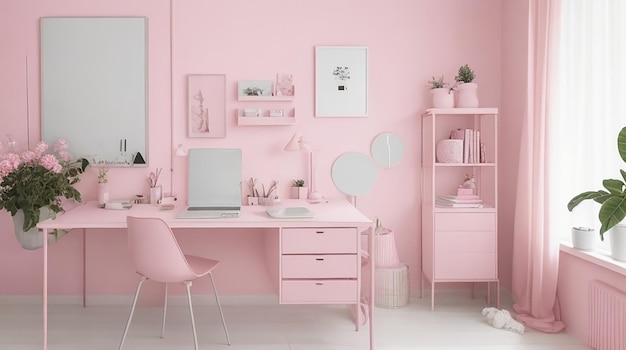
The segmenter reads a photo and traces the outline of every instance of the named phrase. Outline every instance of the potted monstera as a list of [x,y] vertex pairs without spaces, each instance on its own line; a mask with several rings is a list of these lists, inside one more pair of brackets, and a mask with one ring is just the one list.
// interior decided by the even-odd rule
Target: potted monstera
[[[598,217],[601,224],[600,235],[601,240],[604,240],[604,234],[611,229],[611,254],[614,259],[622,261],[626,261],[626,222],[623,221],[626,216],[626,171],[620,168],[621,179],[606,179],[602,181],[604,189],[593,191],[587,191],[579,194],[571,199],[567,206],[570,212],[582,202],[586,200],[592,200],[600,204],[600,208]],[[626,127],[623,127],[619,133],[617,139],[618,152],[622,160],[626,163]]]

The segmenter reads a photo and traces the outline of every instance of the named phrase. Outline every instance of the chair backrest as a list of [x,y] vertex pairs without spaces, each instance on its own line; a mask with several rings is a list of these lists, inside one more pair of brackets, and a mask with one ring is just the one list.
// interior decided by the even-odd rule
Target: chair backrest
[[192,271],[185,258],[170,227],[160,218],[137,217],[127,216],[128,247],[130,251],[132,262],[136,270],[136,272],[150,279],[161,282],[181,282],[194,279],[198,276]]

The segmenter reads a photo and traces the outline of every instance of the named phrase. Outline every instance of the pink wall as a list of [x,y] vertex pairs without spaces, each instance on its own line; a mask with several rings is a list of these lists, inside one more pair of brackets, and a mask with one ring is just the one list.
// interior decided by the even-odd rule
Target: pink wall
[[[281,150],[295,131],[302,131],[318,149],[318,189],[328,197],[342,196],[330,180],[330,168],[334,159],[344,152],[356,151],[368,154],[373,137],[382,132],[394,132],[404,141],[404,158],[399,166],[387,170],[379,169],[375,189],[357,199],[358,207],[372,219],[380,218],[384,224],[395,231],[400,259],[410,265],[412,289],[418,291],[420,278],[420,177],[420,114],[429,104],[426,82],[434,75],[444,74],[448,81],[452,81],[458,67],[467,63],[476,71],[482,105],[499,107],[501,86],[501,1],[495,0],[396,0],[393,5],[373,0],[361,0],[296,2],[288,0],[248,1],[164,0],[112,0],[105,2],[94,0],[8,0],[0,3],[0,30],[13,35],[0,38],[3,53],[0,59],[0,119],[4,133],[9,132],[24,146],[27,139],[25,56],[29,58],[30,143],[34,144],[39,137],[38,18],[44,16],[147,16],[149,20],[149,138],[150,168],[112,169],[110,180],[113,198],[126,198],[147,190],[145,176],[156,167],[169,168],[174,146],[181,143],[186,147],[240,147],[244,155],[243,178],[256,177],[266,184],[274,178],[280,181],[280,194],[286,198],[291,179],[305,177],[303,160]],[[369,47],[369,118],[314,118],[314,49],[315,45],[356,45]],[[180,234],[185,246],[196,247],[207,246],[198,253],[224,255],[224,260],[236,258],[239,263],[228,263],[216,274],[223,294],[269,294],[272,290],[258,257],[259,237],[245,232],[228,233],[215,240],[185,232]],[[237,80],[273,79],[277,72],[293,72],[296,86],[296,125],[275,127],[239,127],[235,120]],[[227,137],[222,139],[190,139],[186,137],[186,75],[211,73],[227,75]],[[88,292],[94,294],[132,294],[135,279],[125,254],[125,243],[121,231],[91,232],[87,233],[88,275]],[[0,294],[39,294],[41,290],[41,252],[21,251],[13,237],[10,216],[3,211],[0,215],[0,227],[6,228],[0,242]],[[51,248],[50,290],[52,294],[80,294],[82,235],[73,232]],[[173,157],[172,190],[180,195],[185,191],[185,158]],[[85,199],[95,199],[95,172],[92,168],[79,184]],[[256,283],[243,284],[234,274],[244,270]],[[166,191],[170,190],[170,177],[165,170],[163,182]],[[500,269],[503,279],[510,279],[508,269]],[[510,265],[503,254],[503,266]],[[170,24],[174,35],[170,43]]]

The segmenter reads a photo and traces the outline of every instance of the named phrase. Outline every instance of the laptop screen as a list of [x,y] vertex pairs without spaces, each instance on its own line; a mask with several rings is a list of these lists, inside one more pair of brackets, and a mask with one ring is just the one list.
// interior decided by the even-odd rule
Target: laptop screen
[[188,207],[217,208],[221,209],[228,208],[232,208],[239,209],[241,205],[241,200],[242,154],[240,149],[196,148],[189,149],[188,166]]

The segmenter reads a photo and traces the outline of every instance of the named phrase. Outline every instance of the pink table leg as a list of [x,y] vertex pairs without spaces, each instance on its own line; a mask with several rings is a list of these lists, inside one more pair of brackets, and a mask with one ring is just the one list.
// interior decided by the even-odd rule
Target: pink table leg
[[43,230],[43,285],[43,350],[47,350],[47,334],[48,326],[47,328],[48,295],[47,284],[48,266],[48,244],[47,239],[48,231],[45,227]]

